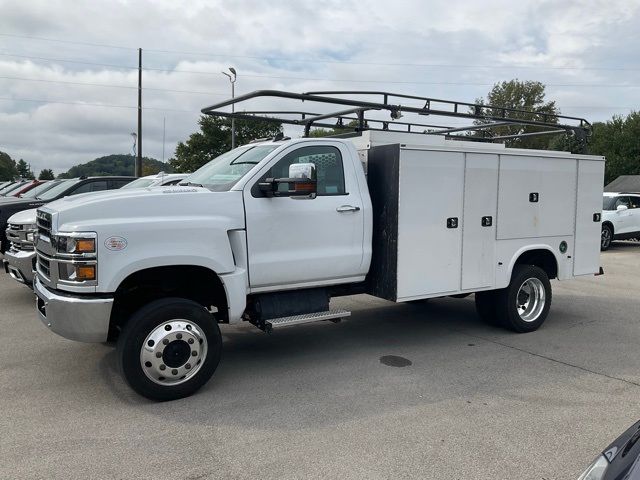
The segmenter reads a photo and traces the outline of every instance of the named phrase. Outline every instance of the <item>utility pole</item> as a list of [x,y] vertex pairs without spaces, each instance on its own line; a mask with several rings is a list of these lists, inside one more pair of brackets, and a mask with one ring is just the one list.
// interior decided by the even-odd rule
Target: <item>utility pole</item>
[[162,153],[162,161],[164,164],[165,158],[165,142],[166,122],[166,117],[163,117],[163,134]]
[[137,152],[137,156],[135,164],[135,177],[142,177],[142,49],[138,48],[139,57],[138,80],[138,113]]
[[[236,71],[234,67],[229,67],[230,74],[226,72],[220,72],[228,77],[231,84],[232,100],[235,96],[235,90],[234,88],[236,80],[237,75]],[[232,133],[231,144],[231,148],[234,149],[235,147],[236,134],[235,133],[235,118],[233,115],[231,118],[231,127]],[[232,115],[235,111],[235,105],[236,104],[232,103]]]

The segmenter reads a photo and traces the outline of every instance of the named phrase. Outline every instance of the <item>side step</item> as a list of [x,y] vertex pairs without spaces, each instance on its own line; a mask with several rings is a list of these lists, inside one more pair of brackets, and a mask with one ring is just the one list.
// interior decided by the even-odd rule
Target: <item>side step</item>
[[265,329],[268,333],[273,328],[278,328],[288,326],[326,320],[335,320],[350,316],[352,312],[342,309],[337,309],[320,312],[298,315],[276,318],[265,320]]

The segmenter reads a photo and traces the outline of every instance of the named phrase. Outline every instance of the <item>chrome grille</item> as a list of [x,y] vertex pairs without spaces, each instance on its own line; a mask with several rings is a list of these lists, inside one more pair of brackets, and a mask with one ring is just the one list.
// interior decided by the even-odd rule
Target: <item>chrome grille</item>
[[7,239],[10,243],[10,249],[14,251],[34,251],[34,245],[32,241],[27,240],[27,234],[33,232],[33,230],[26,230],[26,225],[16,224],[9,224],[6,230],[6,235]]
[[46,278],[50,278],[50,261],[44,258],[40,255],[37,256],[38,268],[39,272],[46,276]]
[[45,212],[38,210],[37,213],[37,217],[36,222],[39,235],[43,235],[47,237],[51,236],[52,221],[52,217],[50,213]]

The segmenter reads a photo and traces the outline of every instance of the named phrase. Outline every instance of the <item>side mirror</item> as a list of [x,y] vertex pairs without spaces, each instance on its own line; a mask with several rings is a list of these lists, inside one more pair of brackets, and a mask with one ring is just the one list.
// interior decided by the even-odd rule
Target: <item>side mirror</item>
[[625,205],[618,205],[616,209],[619,213],[620,212],[627,210],[629,208]]
[[268,178],[258,184],[262,193],[268,197],[300,197],[315,198],[317,191],[316,166],[312,163],[300,163],[289,165],[289,178]]

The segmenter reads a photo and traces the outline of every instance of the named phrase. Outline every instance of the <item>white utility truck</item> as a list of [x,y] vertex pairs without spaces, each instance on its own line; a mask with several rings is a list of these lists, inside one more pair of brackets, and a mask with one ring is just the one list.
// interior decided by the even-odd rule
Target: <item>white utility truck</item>
[[[604,158],[563,152],[507,148],[497,141],[514,135],[486,137],[467,133],[514,125],[572,134],[583,140],[588,124],[582,119],[577,127],[558,123],[565,117],[545,118],[504,110],[498,115],[454,102],[450,111],[436,110],[432,98],[422,108],[388,103],[388,94],[378,103],[341,97],[344,92],[295,94],[287,92],[259,91],[202,110],[205,114],[251,118],[304,126],[307,135],[317,126],[349,127],[355,131],[339,138],[263,139],[222,154],[185,179],[180,187],[121,190],[76,199],[70,196],[42,207],[37,211],[37,275],[34,286],[39,318],[53,331],[72,340],[91,342],[117,341],[118,359],[126,381],[140,394],[159,401],[189,396],[211,378],[221,357],[222,341],[218,324],[249,322],[266,332],[289,325],[348,317],[349,311],[330,309],[331,297],[363,293],[398,302],[474,293],[478,312],[485,321],[519,332],[532,332],[546,320],[551,301],[550,278],[562,280],[601,273],[599,261]],[[234,103],[269,97],[351,107],[337,112],[323,113],[254,110],[230,113],[223,109]],[[482,119],[467,129],[397,121],[410,113]],[[390,110],[391,120],[378,118]]]

